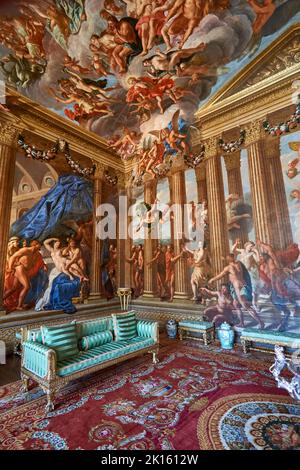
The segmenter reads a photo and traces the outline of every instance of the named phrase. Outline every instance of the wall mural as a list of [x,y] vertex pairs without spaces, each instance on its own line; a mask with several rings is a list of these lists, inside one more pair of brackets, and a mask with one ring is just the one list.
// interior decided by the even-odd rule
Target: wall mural
[[[132,182],[138,192],[134,225],[135,232],[131,252],[126,253],[126,266],[131,268],[131,285],[137,298],[144,293],[145,247],[140,235],[141,230],[155,224],[159,232],[159,241],[147,263],[153,267],[155,295],[162,300],[172,301],[174,294],[174,275],[176,263],[185,259],[189,293],[194,302],[204,304],[206,316],[218,324],[225,320],[242,328],[248,326],[293,331],[299,329],[296,319],[300,306],[300,272],[299,263],[300,225],[299,212],[300,190],[300,133],[288,134],[299,118],[299,103],[293,119],[274,128],[265,122],[266,133],[281,136],[281,161],[283,178],[294,242],[283,251],[258,239],[255,232],[247,152],[243,147],[245,136],[243,130],[235,143],[218,142],[223,154],[222,160],[228,234],[232,253],[227,259],[226,270],[213,278],[209,246],[209,222],[207,200],[202,198],[200,208],[196,208],[199,198],[194,170],[203,160],[203,148],[194,154],[191,147],[194,114],[202,104],[290,25],[300,19],[300,0],[72,0],[54,0],[26,1],[2,2],[0,9],[0,68],[6,82],[27,96],[108,140],[110,146],[122,160],[136,159]],[[80,168],[66,151],[64,155],[70,168],[69,174],[60,175],[40,198],[13,214],[6,264],[4,302],[7,312],[32,308],[37,310],[62,309],[69,313],[74,312],[73,299],[81,295],[82,287],[89,284],[91,259],[93,202],[92,183],[87,177],[93,174],[93,168]],[[202,238],[198,244],[184,240],[175,255],[172,237],[172,214],[159,211],[158,203],[169,204],[171,197],[167,175],[177,154],[183,156],[189,168],[185,173],[186,199],[189,206],[190,222],[189,233],[193,233],[196,218],[200,220]],[[107,298],[113,298],[117,285],[118,253],[115,240],[106,240],[101,247],[102,284]],[[241,148],[241,186],[238,194],[232,191],[227,176],[226,157]],[[32,159],[50,165],[57,152],[57,146],[40,153],[20,135],[19,144],[28,158],[28,166]],[[154,207],[144,202],[143,185],[146,180],[159,178]],[[237,259],[241,266],[240,279],[234,274],[229,285],[225,276]],[[16,168],[16,180],[26,192],[27,180],[20,177]],[[224,279],[225,283],[217,290],[215,281]],[[213,296],[218,300],[215,306],[208,305]],[[110,176],[106,175],[107,183],[113,183]]]
[[[6,82],[28,96],[109,140],[110,145],[122,159],[136,158],[137,162],[132,181],[139,186],[146,179],[164,176],[177,154],[183,154],[187,161],[197,164],[201,161],[201,155],[192,155],[190,141],[194,113],[205,100],[278,35],[284,27],[296,20],[300,7],[298,0],[127,0],[52,0],[28,1],[16,0],[12,2],[2,2],[0,9],[0,68]],[[111,129],[116,129],[112,136]]]

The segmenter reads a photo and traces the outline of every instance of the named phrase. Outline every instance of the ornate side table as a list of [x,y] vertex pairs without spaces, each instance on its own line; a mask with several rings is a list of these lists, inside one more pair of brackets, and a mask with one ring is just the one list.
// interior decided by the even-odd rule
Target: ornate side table
[[123,287],[125,288],[118,288],[117,291],[117,296],[118,296],[120,300],[121,310],[126,311],[128,310],[129,303],[131,299],[131,288],[127,288]]

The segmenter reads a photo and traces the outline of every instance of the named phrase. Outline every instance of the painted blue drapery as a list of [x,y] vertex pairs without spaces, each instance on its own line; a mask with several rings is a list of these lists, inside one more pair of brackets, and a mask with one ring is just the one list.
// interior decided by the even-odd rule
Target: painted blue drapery
[[55,186],[48,191],[40,200],[40,201],[29,210],[11,226],[11,236],[17,236],[22,239],[43,241],[48,238],[53,237],[64,238],[74,232],[73,229],[64,224],[64,222],[71,221],[79,222],[88,220],[91,216],[93,209],[93,190],[92,183],[86,179],[75,175],[64,175],[59,177],[58,181]]

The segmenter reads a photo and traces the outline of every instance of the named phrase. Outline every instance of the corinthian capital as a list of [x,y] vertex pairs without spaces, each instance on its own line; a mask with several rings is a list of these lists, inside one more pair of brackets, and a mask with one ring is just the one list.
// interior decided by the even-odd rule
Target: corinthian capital
[[2,144],[10,146],[15,146],[17,141],[17,137],[20,131],[20,127],[19,129],[14,123],[8,122],[0,122],[0,144]]
[[211,137],[204,142],[205,146],[205,157],[208,158],[215,157],[218,153],[218,141],[217,137]]
[[95,163],[96,170],[95,168],[94,178],[97,179],[103,179],[104,173],[106,169],[107,171],[107,166],[99,162],[93,161],[94,165]]
[[245,126],[246,135],[245,138],[245,142],[246,146],[247,146],[259,141],[264,135],[262,127],[262,122],[260,121],[253,121]]

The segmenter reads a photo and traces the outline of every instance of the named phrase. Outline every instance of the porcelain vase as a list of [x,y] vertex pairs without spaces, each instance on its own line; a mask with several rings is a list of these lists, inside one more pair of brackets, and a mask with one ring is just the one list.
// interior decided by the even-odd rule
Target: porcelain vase
[[166,329],[168,337],[172,339],[176,338],[177,334],[177,324],[175,320],[168,320],[166,324]]
[[218,330],[218,337],[220,341],[222,349],[233,349],[234,343],[234,332],[231,326],[226,322],[225,322],[220,325],[220,326]]

